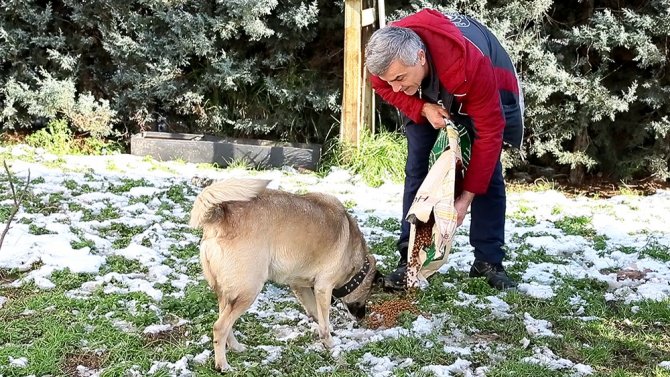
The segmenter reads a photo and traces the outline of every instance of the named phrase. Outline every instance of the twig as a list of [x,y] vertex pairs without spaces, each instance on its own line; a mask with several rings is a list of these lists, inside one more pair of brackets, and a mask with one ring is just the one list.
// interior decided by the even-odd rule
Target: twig
[[7,164],[6,160],[3,161],[4,168],[8,176],[8,180],[14,203],[12,210],[9,216],[5,227],[0,237],[0,250],[1,248],[5,237],[9,230],[10,226],[24,199],[29,185],[31,180],[30,174],[30,170],[28,171],[28,175],[24,186],[22,190],[17,194],[13,181],[13,177],[9,168]]

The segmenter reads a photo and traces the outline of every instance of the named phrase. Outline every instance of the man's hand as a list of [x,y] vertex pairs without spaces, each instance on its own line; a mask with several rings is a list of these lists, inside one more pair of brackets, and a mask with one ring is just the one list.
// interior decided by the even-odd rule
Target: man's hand
[[457,226],[461,225],[464,219],[468,209],[475,196],[475,194],[471,192],[467,191],[463,191],[461,195],[455,200],[454,206],[457,212]]
[[430,103],[425,103],[422,108],[421,114],[428,120],[435,129],[440,129],[446,127],[445,118],[449,120],[449,112],[441,106],[436,104]]

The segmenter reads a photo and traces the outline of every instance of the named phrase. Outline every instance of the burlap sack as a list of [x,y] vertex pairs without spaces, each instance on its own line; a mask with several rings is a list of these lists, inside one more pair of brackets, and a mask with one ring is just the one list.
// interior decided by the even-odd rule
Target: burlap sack
[[427,278],[438,270],[446,261],[451,248],[457,225],[457,213],[454,207],[454,200],[460,193],[460,184],[463,174],[463,158],[459,141],[464,134],[451,125],[444,129],[441,140],[446,136],[448,143],[430,169],[427,176],[418,191],[413,203],[408,212],[406,220],[411,224],[408,252],[407,287],[421,287],[427,284]]

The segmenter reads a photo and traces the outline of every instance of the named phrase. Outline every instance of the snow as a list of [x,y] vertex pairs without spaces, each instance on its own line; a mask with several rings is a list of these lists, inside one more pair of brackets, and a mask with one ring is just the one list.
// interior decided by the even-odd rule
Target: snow
[[[400,219],[403,185],[388,182],[377,188],[368,187],[357,177],[342,169],[334,169],[324,177],[296,173],[291,169],[250,172],[239,170],[199,170],[194,164],[165,162],[171,169],[152,169],[149,163],[135,156],[65,156],[67,172],[35,162],[12,161],[11,168],[18,179],[25,179],[29,170],[32,179],[41,178],[45,181],[33,187],[44,197],[54,193],[63,193],[63,203],[77,204],[97,214],[109,206],[115,207],[118,217],[112,220],[86,220],[81,210],[69,210],[66,205],[51,214],[19,212],[6,237],[0,255],[0,268],[29,271],[23,278],[12,283],[16,287],[33,281],[40,289],[54,289],[53,272],[67,269],[73,273],[93,274],[91,279],[67,293],[69,297],[85,300],[99,288],[106,293],[142,292],[158,303],[166,297],[183,297],[186,288],[197,281],[187,275],[184,261],[175,262],[169,249],[199,242],[194,235],[183,231],[185,225],[164,218],[159,206],[170,203],[169,215],[176,219],[186,218],[188,209],[174,203],[165,196],[165,191],[179,183],[188,184],[194,176],[221,179],[234,176],[251,176],[273,180],[269,187],[295,192],[301,190],[329,192],[344,202],[354,203],[351,211],[368,240],[394,234],[364,226],[365,220],[371,217]],[[618,196],[608,199],[569,198],[559,192],[551,190],[542,192],[516,192],[508,194],[507,245],[510,251],[508,266],[514,265],[521,249],[541,250],[557,262],[530,261],[521,278],[519,293],[544,301],[556,296],[555,288],[562,278],[593,279],[608,284],[605,299],[632,303],[670,298],[670,262],[654,259],[640,252],[650,245],[670,246],[670,192],[662,190],[651,196]],[[335,345],[330,351],[335,359],[344,352],[361,348],[368,343],[412,334],[419,337],[442,331],[450,321],[447,315],[418,316],[409,330],[402,328],[372,330],[352,327],[349,319],[335,318],[332,325]],[[306,326],[316,333],[316,324],[299,309],[275,311],[268,304],[294,300],[285,288],[267,285],[248,312],[262,322],[268,317],[280,323],[267,328],[278,342],[287,342],[302,336]],[[468,358],[474,351],[469,344],[455,343],[443,347],[445,352],[459,357],[452,365],[425,365],[421,370],[439,376],[475,376],[485,374],[486,367],[474,368]],[[195,356],[187,355],[173,362],[157,361],[150,366],[149,375],[165,370],[176,376],[194,376],[193,365],[207,363],[211,356],[211,338],[204,336],[197,342],[203,351]],[[553,370],[566,370],[576,377],[594,373],[590,366],[575,363],[556,355],[548,347],[535,347],[525,362],[543,365]],[[584,237],[564,234],[553,222],[569,217],[586,216],[599,236],[605,236],[607,251],[596,250],[591,240]],[[504,300],[504,293],[483,299],[460,291],[458,304],[489,310],[493,317],[503,320],[511,316],[511,308]],[[368,375],[381,376],[392,375],[394,370],[413,364],[411,359],[398,360],[365,353],[357,366]],[[473,260],[466,231],[461,229],[454,240],[454,249],[440,272],[454,270],[467,272]],[[100,230],[114,223],[147,228],[142,234],[134,236],[125,247],[115,248]],[[533,338],[556,336],[549,321],[524,313],[524,323],[530,340],[524,338],[523,347],[529,347]],[[114,255],[138,262],[147,272],[120,273],[100,271]],[[175,325],[159,323],[138,329],[112,316],[115,327],[151,334],[172,329]],[[148,185],[117,193],[106,190],[113,185],[120,185],[123,179],[145,179]],[[257,349],[265,351],[269,363],[281,357],[283,346],[259,345]],[[582,315],[589,304],[576,294],[569,302],[576,316]],[[75,195],[63,183],[66,179],[90,187],[90,191]],[[523,208],[524,214],[535,217],[534,226],[519,224],[512,216]],[[622,278],[615,273],[620,270],[645,271],[641,279]],[[9,357],[10,366],[26,367],[30,361],[24,357]],[[73,248],[73,243],[83,239],[93,242],[94,247]],[[30,223],[49,230],[49,234],[31,234]],[[25,153],[24,147],[15,147],[11,152],[15,156]],[[194,195],[187,195],[186,201],[192,201],[200,189],[192,185]],[[146,370],[132,369],[128,375],[144,375]],[[137,311],[137,303],[128,302],[128,312]],[[0,309],[12,298],[0,296]],[[166,282],[172,287],[169,293],[160,289]],[[670,361],[663,361],[658,367],[670,369]],[[92,169],[87,177],[76,169]],[[94,375],[100,371],[81,370],[83,374]],[[145,202],[130,202],[143,197],[150,198]],[[458,329],[448,336],[458,339]],[[112,171],[104,167],[110,165],[118,167]],[[463,227],[467,229],[470,221],[467,217]],[[323,349],[316,341],[313,349]],[[37,154],[48,160],[48,154]],[[395,263],[389,259],[379,263]]]

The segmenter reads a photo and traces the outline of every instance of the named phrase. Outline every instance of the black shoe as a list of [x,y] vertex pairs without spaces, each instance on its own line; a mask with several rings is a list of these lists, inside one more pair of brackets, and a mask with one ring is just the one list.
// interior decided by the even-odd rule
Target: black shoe
[[469,274],[470,277],[485,277],[490,286],[499,290],[515,289],[519,285],[509,277],[501,263],[496,264],[487,262],[480,260],[475,260],[471,267]]
[[398,264],[398,266],[395,271],[386,276],[384,282],[384,287],[389,289],[402,290],[406,288],[406,281],[407,261],[401,259]]

